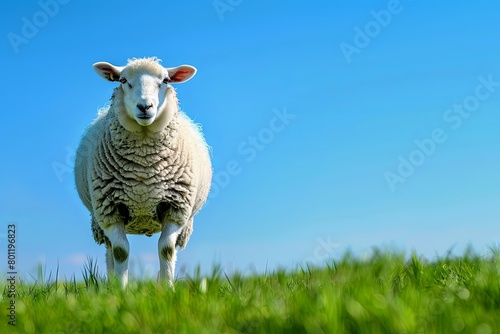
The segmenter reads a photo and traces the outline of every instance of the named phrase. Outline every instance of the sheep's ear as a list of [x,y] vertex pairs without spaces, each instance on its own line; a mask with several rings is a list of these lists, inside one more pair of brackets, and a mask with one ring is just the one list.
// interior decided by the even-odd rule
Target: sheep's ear
[[107,80],[112,81],[119,81],[121,72],[122,72],[123,68],[124,67],[118,67],[106,62],[98,62],[92,65],[97,74]]
[[197,70],[195,67],[188,65],[182,65],[177,67],[171,68],[167,68],[169,78],[168,82],[171,83],[180,83],[185,82],[192,78],[195,74]]

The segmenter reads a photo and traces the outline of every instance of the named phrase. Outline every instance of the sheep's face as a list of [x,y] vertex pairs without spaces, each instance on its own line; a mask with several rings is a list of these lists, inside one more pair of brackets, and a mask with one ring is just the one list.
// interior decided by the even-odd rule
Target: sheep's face
[[164,109],[164,105],[166,102],[166,90],[168,82],[168,77],[159,76],[146,72],[141,73],[137,75],[136,73],[132,74],[125,68],[120,77],[120,81],[122,85],[124,105],[128,116],[133,119],[142,126],[147,126],[154,122],[160,111]]
[[106,63],[98,63],[94,64],[94,68],[99,75],[110,81],[120,81],[123,94],[123,102],[127,116],[139,124],[144,127],[148,126],[154,123],[165,109],[168,102],[167,95],[168,84],[173,83],[180,83],[189,80],[196,72],[195,68],[188,65],[184,65],[173,68],[165,68],[158,64],[156,59],[148,58],[150,59],[138,59],[130,61],[125,67],[119,67]]

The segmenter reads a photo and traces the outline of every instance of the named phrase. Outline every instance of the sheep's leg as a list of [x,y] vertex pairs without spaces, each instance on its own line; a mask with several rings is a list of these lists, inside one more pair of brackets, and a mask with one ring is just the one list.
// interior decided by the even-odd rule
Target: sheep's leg
[[110,226],[104,230],[105,235],[109,240],[111,247],[107,249],[107,254],[108,272],[109,270],[109,265],[112,259],[114,270],[114,276],[118,279],[121,284],[122,288],[126,288],[128,281],[128,269],[129,247],[129,243],[127,239],[125,231],[124,224],[118,223]]
[[183,227],[181,232],[179,233],[179,237],[177,238],[176,245],[181,247],[181,249],[184,249],[188,242],[191,235],[193,231],[193,218],[191,217],[187,224]]
[[159,275],[160,281],[166,281],[168,285],[173,286],[174,275],[176,259],[176,243],[178,236],[181,231],[181,226],[173,222],[166,222],[164,226],[158,242],[158,250],[160,266],[160,270]]
[[106,245],[106,262],[107,272],[108,278],[113,276],[114,274],[114,265],[113,254],[111,246]]

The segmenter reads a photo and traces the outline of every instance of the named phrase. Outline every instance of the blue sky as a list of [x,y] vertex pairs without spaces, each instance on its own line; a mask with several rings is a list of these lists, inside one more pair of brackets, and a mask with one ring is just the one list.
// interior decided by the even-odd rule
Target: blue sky
[[[423,1],[292,1],[271,3],[264,1],[142,1],[140,5],[114,1],[7,1],[0,4],[4,91],[0,152],[0,247],[5,248],[7,224],[17,223],[18,269],[27,277],[39,263],[66,276],[79,275],[86,256],[96,258],[101,271],[105,273],[104,248],[93,243],[88,213],[80,201],[74,187],[72,169],[75,149],[83,132],[109,98],[115,85],[98,78],[90,65],[101,60],[122,66],[131,57],[158,56],[166,67],[189,63],[199,69],[192,81],[176,86],[183,111],[203,125],[206,139],[213,148],[214,183],[209,202],[195,218],[195,231],[186,249],[179,253],[177,271],[179,277],[199,264],[204,272],[218,262],[228,271],[261,271],[278,266],[291,268],[306,261],[319,264],[350,249],[362,255],[374,246],[416,251],[431,259],[452,249],[459,255],[468,244],[483,253],[500,238],[500,54],[498,41],[500,2],[441,1],[437,4]],[[134,275],[149,275],[157,270],[157,237],[130,237]]]

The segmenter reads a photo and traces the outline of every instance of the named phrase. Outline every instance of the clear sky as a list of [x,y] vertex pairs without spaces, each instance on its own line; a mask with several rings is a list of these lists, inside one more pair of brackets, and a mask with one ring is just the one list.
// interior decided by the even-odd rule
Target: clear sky
[[[248,0],[166,1],[70,1],[66,0],[8,1],[0,3],[3,98],[0,149],[0,243],[2,271],[5,267],[7,224],[17,223],[18,268],[27,277],[39,263],[66,276],[79,275],[87,256],[97,259],[101,271],[105,273],[104,248],[93,243],[89,215],[76,194],[73,178],[74,151],[84,130],[108,100],[115,85],[99,78],[90,65],[101,60],[122,66],[131,57],[158,56],[167,67],[188,63],[198,68],[198,74],[189,82],[176,86],[183,111],[203,126],[207,141],[213,148],[214,183],[209,202],[195,218],[194,232],[186,249],[179,253],[177,271],[179,277],[199,264],[204,272],[219,262],[226,271],[261,271],[279,266],[290,268],[308,261],[317,265],[350,249],[362,255],[374,246],[413,250],[431,259],[452,249],[459,255],[468,244],[484,253],[500,239],[500,32],[499,1],[335,1],[252,1]],[[131,236],[131,267],[136,276],[149,275],[157,270],[157,237]]]

